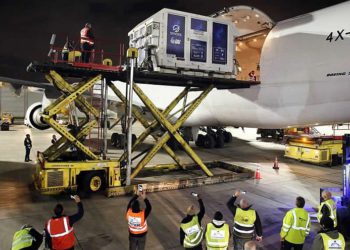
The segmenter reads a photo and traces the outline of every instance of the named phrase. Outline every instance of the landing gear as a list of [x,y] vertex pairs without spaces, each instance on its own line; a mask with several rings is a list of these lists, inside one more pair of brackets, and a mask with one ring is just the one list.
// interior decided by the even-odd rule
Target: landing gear
[[[119,149],[124,149],[124,148],[126,144],[126,136],[125,134],[113,133],[111,137],[111,144],[115,147]],[[137,138],[135,134],[132,134],[132,144],[134,144],[136,142]]]
[[207,127],[206,129],[202,128],[200,129],[207,134],[203,135],[204,134],[199,134],[195,143],[197,147],[202,147],[210,149],[215,147],[218,148],[223,148],[225,143],[229,143],[232,142],[232,134],[222,128],[212,127]]

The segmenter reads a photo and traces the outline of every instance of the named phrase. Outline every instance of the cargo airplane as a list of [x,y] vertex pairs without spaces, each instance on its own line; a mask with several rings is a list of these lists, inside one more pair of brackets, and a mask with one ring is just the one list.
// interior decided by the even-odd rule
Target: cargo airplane
[[[254,70],[260,84],[246,89],[228,90],[220,90],[214,89],[189,118],[184,125],[188,127],[197,128],[201,126],[210,126],[223,127],[227,126],[265,128],[275,128],[298,127],[341,123],[350,121],[350,96],[350,24],[349,19],[350,1],[333,6],[283,21],[275,23],[262,11],[248,6],[237,6],[224,9],[213,14],[212,17],[233,21],[239,34],[235,39],[235,55],[238,80],[250,80],[247,75]],[[175,95],[180,92],[181,88],[176,87],[141,85],[141,87],[160,109],[164,108]],[[46,102],[33,104],[27,111],[26,117],[33,127],[41,129],[47,128],[40,118],[40,112]],[[31,83],[0,78],[0,81],[8,82],[12,84],[31,85]],[[117,100],[115,96],[109,93],[109,99]],[[140,101],[135,98],[135,104],[142,105]],[[41,84],[35,84],[36,88]],[[49,88],[47,84],[43,88]],[[194,97],[189,96],[189,100]]]

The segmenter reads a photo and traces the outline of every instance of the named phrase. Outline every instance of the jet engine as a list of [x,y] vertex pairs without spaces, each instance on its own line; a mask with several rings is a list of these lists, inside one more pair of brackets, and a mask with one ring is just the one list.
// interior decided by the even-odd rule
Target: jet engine
[[34,103],[28,108],[25,116],[26,124],[29,125],[29,126],[39,130],[45,130],[51,127],[47,124],[45,122],[41,116],[42,108],[42,104],[41,102],[37,102],[35,103]]

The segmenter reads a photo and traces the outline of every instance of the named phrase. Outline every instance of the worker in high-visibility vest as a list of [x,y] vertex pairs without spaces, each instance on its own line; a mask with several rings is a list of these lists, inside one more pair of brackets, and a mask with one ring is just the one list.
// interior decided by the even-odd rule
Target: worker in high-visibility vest
[[[133,197],[130,201],[127,207],[126,214],[126,218],[128,222],[129,234],[129,250],[144,250],[145,248],[147,231],[148,231],[147,219],[152,209],[151,205],[149,201],[146,196],[146,192],[142,191],[135,195]],[[146,207],[143,211],[140,207],[140,204],[138,200],[139,196],[142,198],[146,206]]]
[[241,250],[245,249],[244,247],[247,242],[252,240],[255,234],[255,240],[262,241],[262,227],[259,215],[251,206],[246,199],[240,199],[239,205],[235,205],[235,200],[241,196],[241,191],[237,190],[227,203],[227,206],[232,213],[234,218],[233,229],[233,241],[235,250]]
[[313,242],[312,249],[313,250],[344,250],[345,248],[345,240],[342,234],[340,233],[335,229],[333,220],[329,217],[322,217],[320,222],[322,229],[315,237]]
[[310,231],[311,225],[310,217],[308,213],[304,208],[305,204],[305,199],[302,197],[296,197],[296,207],[288,211],[283,219],[283,223],[280,234],[281,239],[282,247],[281,249],[286,250],[292,249],[297,250],[302,250],[305,240],[306,236],[308,236]]
[[207,224],[205,236],[207,250],[224,250],[228,249],[230,234],[229,225],[223,220],[223,216],[221,212],[217,211],[214,216],[213,220]]
[[87,63],[91,62],[90,61],[91,50],[92,51],[93,51],[95,43],[95,38],[92,32],[92,27],[90,23],[86,23],[84,27],[80,32],[80,41],[82,56],[82,62]]
[[321,195],[323,200],[324,201],[320,204],[317,216],[318,221],[320,222],[320,221],[323,216],[327,216],[331,218],[332,219],[334,223],[334,227],[337,227],[337,218],[336,207],[336,203],[333,201],[331,192],[324,190]]
[[15,233],[13,239],[12,246],[11,250],[37,250],[41,246],[43,239],[43,235],[41,234],[31,226],[29,225],[23,225],[20,230]]
[[180,228],[180,243],[185,249],[198,250],[202,250],[202,243],[204,232],[202,227],[201,222],[205,213],[205,209],[204,204],[199,194],[192,193],[192,195],[196,196],[199,204],[200,209],[199,213],[196,213],[194,205],[190,205],[186,210],[186,217],[181,221]]
[[45,226],[45,236],[46,244],[50,249],[55,250],[74,250],[75,240],[73,225],[83,217],[84,211],[82,203],[79,196],[75,195],[73,197],[77,205],[78,211],[76,214],[69,216],[63,215],[64,209],[61,204],[57,204],[54,209],[55,216],[48,220]]

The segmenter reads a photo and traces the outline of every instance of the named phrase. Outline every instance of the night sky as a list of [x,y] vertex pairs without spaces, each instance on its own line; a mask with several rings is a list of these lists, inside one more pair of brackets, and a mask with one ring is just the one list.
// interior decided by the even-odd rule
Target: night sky
[[57,1],[53,0],[0,0],[0,76],[32,80],[40,80],[40,76],[32,73],[26,73],[25,69],[29,62],[36,60],[42,61],[47,60],[46,56],[49,49],[49,41],[52,33],[56,33],[58,37],[57,44],[63,45],[65,37],[78,38],[80,30],[86,22],[92,23],[94,33],[97,38],[102,39],[100,43],[106,51],[118,52],[119,44],[128,41],[127,34],[129,30],[142,21],[164,7],[204,15],[209,15],[226,7],[238,5],[247,5],[258,8],[271,17],[275,22],[333,5],[345,1],[337,0],[320,0],[316,1],[298,0],[193,0],[66,0]]

